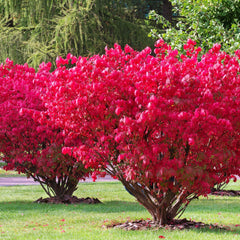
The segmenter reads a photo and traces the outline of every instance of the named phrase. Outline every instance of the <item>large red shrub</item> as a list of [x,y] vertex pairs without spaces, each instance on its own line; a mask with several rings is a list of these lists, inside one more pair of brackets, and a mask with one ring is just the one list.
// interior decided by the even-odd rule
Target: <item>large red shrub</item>
[[191,200],[199,196],[208,194],[214,185],[229,180],[232,174],[239,174],[240,148],[240,73],[239,58],[220,51],[220,46],[216,45],[198,61],[198,52],[202,50],[195,47],[195,42],[189,40],[185,46],[186,54],[179,56],[177,50],[173,50],[161,40],[156,43],[155,56],[151,56],[151,49],[147,48],[140,52],[136,52],[127,45],[123,51],[117,43],[113,49],[107,49],[103,56],[95,55],[89,58],[82,57],[76,58],[69,54],[66,59],[58,58],[57,63],[57,69],[43,81],[48,86],[48,90],[43,92],[42,96],[50,116],[60,128],[64,128],[67,139],[78,139],[74,147],[63,148],[63,153],[67,154],[73,151],[75,156],[87,166],[98,170],[102,169],[119,179],[123,184],[150,213],[153,217],[154,221],[160,224],[167,224],[183,212]]
[[[3,160],[7,162],[6,170],[15,169],[22,173],[26,173],[28,177],[32,177],[41,184],[44,189],[49,196],[56,196],[62,198],[65,196],[71,196],[77,187],[78,181],[88,174],[88,170],[70,154],[66,155],[62,155],[62,147],[67,145],[64,141],[63,131],[50,123],[45,112],[45,108],[38,94],[38,85],[34,78],[41,79],[45,73],[40,71],[36,76],[35,70],[27,65],[14,65],[12,61],[6,59],[6,63],[0,65],[0,151],[3,155]],[[41,123],[34,120],[39,118],[41,115]],[[47,66],[49,71],[49,63]]]

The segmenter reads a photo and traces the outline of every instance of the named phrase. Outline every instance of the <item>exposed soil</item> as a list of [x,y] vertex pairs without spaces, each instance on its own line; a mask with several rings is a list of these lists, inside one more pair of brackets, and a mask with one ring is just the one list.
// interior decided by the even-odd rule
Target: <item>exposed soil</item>
[[205,224],[201,222],[197,222],[185,219],[176,220],[172,220],[174,221],[170,224],[162,226],[160,226],[152,221],[153,220],[142,220],[144,219],[133,221],[128,221],[124,223],[113,223],[106,226],[104,227],[111,228],[117,228],[127,230],[139,230],[154,229],[158,229],[162,228],[172,230],[176,230],[191,229],[200,228],[217,229],[226,230],[230,230],[229,228],[221,226],[210,224]]
[[240,196],[240,191],[230,190],[215,190],[215,189],[209,194],[213,195],[222,196]]
[[63,198],[56,197],[44,198],[40,198],[35,201],[35,203],[42,203],[59,204],[79,204],[83,203],[92,204],[97,204],[102,203],[99,199],[95,198],[89,198],[91,197],[83,198],[78,198],[75,196],[66,196]]

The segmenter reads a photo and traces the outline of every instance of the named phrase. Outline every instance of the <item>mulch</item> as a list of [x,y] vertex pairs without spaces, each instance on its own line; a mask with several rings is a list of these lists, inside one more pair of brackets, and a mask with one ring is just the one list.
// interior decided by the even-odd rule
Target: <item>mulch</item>
[[132,221],[128,221],[124,223],[113,223],[102,227],[111,228],[116,228],[126,230],[136,230],[157,229],[162,229],[174,230],[195,229],[202,228],[213,229],[226,230],[230,230],[229,227],[226,227],[213,224],[207,224],[200,222],[190,221],[192,220],[182,219],[178,219],[174,220],[169,224],[163,226],[159,226],[159,224],[155,223],[151,220],[142,220],[144,219]]
[[[194,229],[199,228],[215,229],[226,230],[230,230],[229,227],[220,226],[215,224],[206,224],[202,222],[198,222],[190,220],[184,219],[179,219],[173,220],[171,224],[168,224],[163,226],[159,226],[159,224],[153,222],[153,221],[149,219],[145,220],[141,219],[142,220],[131,221],[127,221],[123,223],[114,222],[103,227],[110,228],[115,228],[127,230],[139,230],[154,229],[158,229],[162,228],[172,230]],[[240,191],[230,190],[218,190],[214,189],[210,194],[212,195],[221,196],[240,196]]]
[[75,196],[64,196],[64,198],[55,197],[43,198],[42,197],[36,200],[35,203],[41,203],[58,204],[81,204],[83,203],[88,204],[97,204],[102,203],[99,199],[95,198],[89,198],[91,197],[83,198],[79,198]]
[[219,196],[235,196],[233,197],[237,196],[240,196],[240,191],[230,190],[214,190],[209,194]]

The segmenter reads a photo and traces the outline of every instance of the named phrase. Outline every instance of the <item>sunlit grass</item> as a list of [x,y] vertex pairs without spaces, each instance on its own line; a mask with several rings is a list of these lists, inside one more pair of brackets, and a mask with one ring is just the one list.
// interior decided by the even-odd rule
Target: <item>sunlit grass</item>
[[0,169],[0,177],[25,177],[25,175],[23,174],[18,174],[18,172],[16,171],[8,171],[4,170],[1,166]]
[[[0,177],[25,177],[25,174],[20,174],[16,171],[7,171],[4,169],[3,168],[6,164],[5,162],[1,161],[0,162]],[[0,156],[1,158],[1,154]]]
[[[64,239],[71,240],[75,239],[92,240],[96,239],[103,240],[119,239],[130,240],[159,239],[159,236],[163,236],[167,239],[184,239],[189,240],[216,239],[222,240],[231,239],[235,240],[240,239],[240,227],[235,226],[240,224],[240,197],[223,197],[209,196],[209,198],[202,198],[191,203],[182,217],[189,219],[189,218],[207,223],[219,224],[229,226],[233,231],[222,231],[210,229],[199,229],[178,231],[160,230],[129,231],[114,229],[107,229],[102,226],[114,221],[121,222],[138,219],[151,217],[147,211],[140,205],[135,200],[132,196],[127,193],[122,185],[118,182],[98,182],[96,183],[81,183],[75,195],[79,197],[97,197],[104,204],[86,205],[88,204],[72,205],[61,205],[37,204],[32,202],[40,197],[46,197],[40,186],[22,186],[0,187],[0,239],[34,240],[53,239]],[[230,188],[240,189],[240,183],[231,183]]]

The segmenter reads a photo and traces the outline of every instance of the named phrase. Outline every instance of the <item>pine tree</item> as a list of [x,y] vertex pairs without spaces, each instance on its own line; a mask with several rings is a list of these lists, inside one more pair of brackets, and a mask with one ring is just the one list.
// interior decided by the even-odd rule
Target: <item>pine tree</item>
[[89,55],[101,52],[107,44],[111,48],[116,41],[122,45],[128,44],[139,50],[153,45],[153,40],[148,37],[148,33],[151,29],[145,22],[144,16],[147,14],[151,1],[143,1],[137,0],[133,1],[127,0],[123,1],[119,0],[110,1],[104,0],[60,0],[62,1],[54,0],[0,0],[0,38],[0,44],[1,52],[0,61],[3,62],[7,57],[18,63],[28,62],[31,66],[35,67],[42,61],[54,61],[58,55],[65,56],[70,52],[75,55]]

